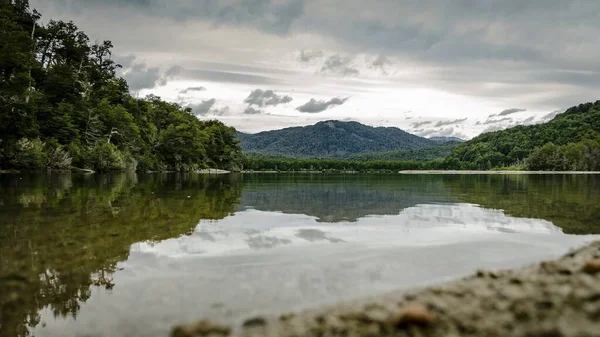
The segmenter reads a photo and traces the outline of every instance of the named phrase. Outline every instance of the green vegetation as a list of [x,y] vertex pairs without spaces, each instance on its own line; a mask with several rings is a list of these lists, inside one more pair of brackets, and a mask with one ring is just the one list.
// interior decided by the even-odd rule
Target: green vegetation
[[41,323],[40,311],[45,308],[52,311],[57,317],[76,317],[80,307],[90,296],[93,288],[112,289],[114,285],[112,276],[118,268],[118,262],[127,260],[132,243],[141,242],[155,242],[184,235],[190,235],[201,220],[221,219],[235,211],[241,197],[241,183],[233,176],[211,176],[182,173],[138,176],[134,173],[122,173],[107,175],[81,175],[68,173],[59,175],[53,174],[21,175],[19,179],[11,175],[0,176],[0,297],[0,336],[30,336],[28,329]]
[[251,171],[331,171],[335,172],[344,171],[373,172],[396,172],[402,170],[436,170],[455,169],[460,168],[455,159],[444,159],[452,150],[458,146],[459,142],[447,142],[437,146],[413,150],[404,150],[358,154],[347,158],[296,158],[281,156],[272,156],[255,153],[248,153],[244,160],[244,169]]
[[421,162],[444,159],[461,143],[454,141],[438,144],[437,146],[411,150],[402,150],[383,152],[379,152],[359,154],[351,156],[349,159],[355,161],[417,161]]
[[533,218],[546,220],[561,228],[566,234],[600,234],[600,203],[600,175],[571,175],[567,174],[545,175],[483,175],[444,175],[440,177],[453,196],[457,198],[457,202],[477,204],[485,208],[502,210],[508,215],[515,217]]
[[112,43],[107,41],[97,44],[90,43],[89,39],[74,23],[50,20],[46,26],[39,24],[41,15],[30,8],[27,0],[0,0],[0,125],[0,169],[67,169],[72,166],[102,171],[131,169],[146,170],[191,170],[209,167],[229,169],[239,169],[241,153],[235,130],[217,121],[199,121],[190,110],[175,104],[164,102],[154,95],[141,99],[131,97],[126,81],[116,75],[120,66],[111,60]]
[[[386,128],[371,128],[360,124],[329,121],[302,128],[292,128],[251,135],[242,135],[242,146],[248,150],[248,156],[245,160],[245,170],[303,171],[358,171],[362,172],[377,171],[393,172],[403,170],[507,170],[562,171],[600,171],[600,101],[574,106],[545,124],[515,127],[505,130],[486,133],[464,143],[454,141],[444,142],[421,139],[434,144],[412,143],[415,148],[383,152],[374,152],[374,144],[384,143],[390,134],[401,134]],[[378,135],[377,142],[362,136],[352,130],[365,130]],[[397,142],[390,141],[391,146],[399,146]]]
[[548,123],[528,126],[518,126],[505,130],[483,134],[457,147],[448,158],[458,160],[462,169],[489,169],[513,166],[521,167],[531,170],[585,170],[600,170],[600,100],[593,103],[587,103],[571,108]]
[[245,170],[250,171],[323,171],[336,172],[347,171],[370,172],[390,172],[394,173],[403,170],[448,170],[460,168],[457,160],[453,159],[436,160],[424,162],[412,161],[391,161],[385,160],[363,161],[340,159],[309,159],[252,155],[245,158],[243,164]]
[[295,157],[300,158],[347,158],[360,153],[380,152],[400,150],[418,149],[436,146],[438,142],[410,134],[397,128],[387,127],[371,127],[356,122],[324,121],[311,126],[286,128],[280,130],[268,131],[255,134],[239,134],[242,148],[245,153],[256,153],[266,155]]
[[39,174],[0,175],[0,258],[0,336],[29,336],[32,329],[41,324],[41,312],[46,309],[59,317],[74,318],[93,292],[109,290],[116,286],[113,276],[119,269],[119,263],[128,259],[132,245],[138,242],[154,242],[191,234],[200,221],[220,219],[249,207],[258,210],[315,216],[321,222],[355,221],[372,215],[395,215],[407,208],[430,203],[463,203],[476,204],[488,209],[502,210],[509,216],[549,220],[569,234],[599,234],[600,203],[600,175],[434,175],[320,174],[226,175],[212,176],[184,173],[162,174],[144,174],[124,173],[91,175],[43,173]]

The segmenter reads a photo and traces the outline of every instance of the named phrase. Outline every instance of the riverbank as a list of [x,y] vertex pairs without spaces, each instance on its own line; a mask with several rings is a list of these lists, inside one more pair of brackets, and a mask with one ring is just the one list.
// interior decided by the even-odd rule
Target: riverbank
[[235,327],[222,326],[206,320],[174,328],[171,337],[215,336],[406,336],[600,336],[600,240],[571,252],[556,260],[543,262],[518,269],[501,271],[479,271],[475,274],[445,285],[432,287],[411,293],[396,293],[297,314],[283,314],[278,317],[255,317],[247,319],[241,326]]
[[600,171],[528,171],[506,170],[406,170],[404,171],[399,171],[398,174],[600,174]]

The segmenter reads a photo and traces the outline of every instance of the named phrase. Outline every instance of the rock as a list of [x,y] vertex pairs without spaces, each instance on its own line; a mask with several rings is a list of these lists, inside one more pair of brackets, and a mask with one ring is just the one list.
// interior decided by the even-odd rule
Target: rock
[[266,325],[266,320],[262,317],[255,317],[247,320],[243,323],[243,327],[247,328],[249,327],[253,327],[262,326]]
[[210,335],[227,336],[229,335],[231,331],[229,327],[221,326],[213,323],[207,320],[202,320],[192,324],[178,327],[174,329],[171,335],[173,337],[201,337]]
[[600,273],[600,259],[593,259],[588,261],[584,264],[584,265],[582,269],[583,272],[590,274],[595,274]]
[[412,325],[424,326],[428,326],[434,324],[436,320],[435,316],[428,308],[421,304],[416,302],[414,303],[409,303],[403,306],[399,314],[393,319],[392,324],[397,327],[404,327]]
[[295,314],[293,313],[285,313],[287,314],[283,314],[278,318],[282,321],[286,321],[290,320],[295,317]]

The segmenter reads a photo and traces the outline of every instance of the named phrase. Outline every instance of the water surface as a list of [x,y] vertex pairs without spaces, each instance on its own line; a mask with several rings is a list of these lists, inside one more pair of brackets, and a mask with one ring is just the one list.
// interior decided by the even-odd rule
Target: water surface
[[272,174],[211,176],[179,174],[151,175],[120,174],[112,175],[0,175],[0,336],[166,336],[171,326],[206,316],[228,323],[249,315],[296,310],[449,280],[482,268],[512,267],[559,256],[572,247],[597,239],[600,232],[600,176],[594,175],[282,175]]

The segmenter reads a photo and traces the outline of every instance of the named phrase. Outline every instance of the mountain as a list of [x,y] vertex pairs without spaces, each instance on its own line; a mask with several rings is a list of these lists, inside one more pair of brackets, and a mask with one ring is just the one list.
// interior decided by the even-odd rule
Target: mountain
[[547,123],[525,126],[518,126],[504,130],[482,134],[458,146],[447,159],[453,162],[455,166],[468,169],[485,169],[515,165],[524,166],[531,170],[600,170],[600,101],[575,106],[560,114]]
[[462,139],[457,137],[448,137],[440,136],[438,137],[430,137],[427,139],[440,143],[456,142],[460,143],[464,142],[466,141]]
[[256,153],[266,155],[302,157],[343,158],[362,153],[420,149],[439,145],[438,142],[414,135],[394,127],[372,127],[356,122],[346,122],[330,120],[318,123],[314,125],[302,127],[292,127],[279,130],[261,132],[256,134],[250,134],[238,133],[242,149],[246,153]]

